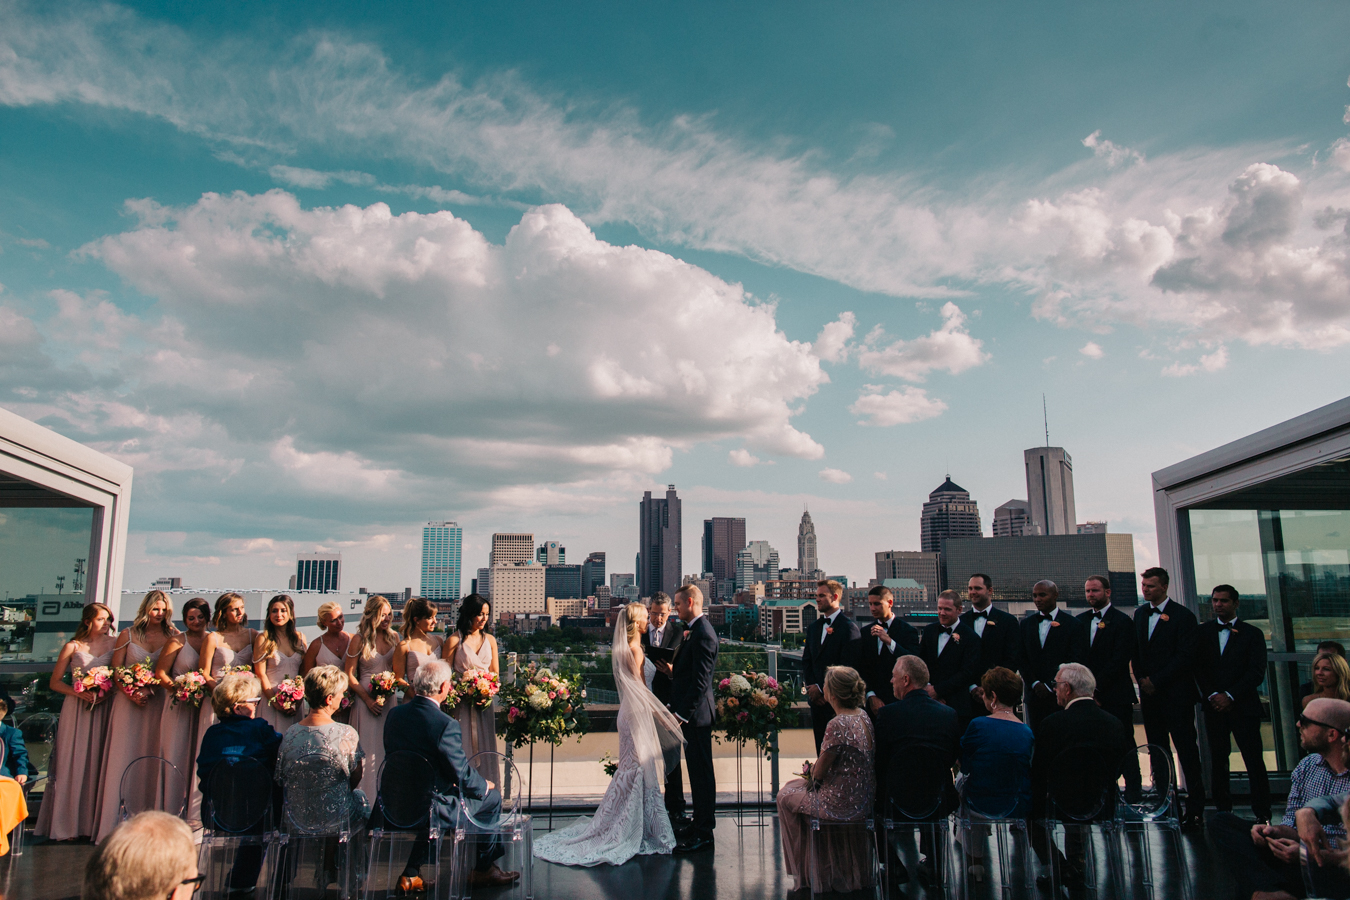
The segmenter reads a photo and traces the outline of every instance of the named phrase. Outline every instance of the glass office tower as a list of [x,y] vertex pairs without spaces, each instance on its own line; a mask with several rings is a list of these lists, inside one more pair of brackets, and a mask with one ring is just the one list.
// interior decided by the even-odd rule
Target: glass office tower
[[460,586],[462,555],[462,528],[452,521],[427,523],[423,529],[421,581],[421,596],[431,600],[456,601],[460,598]]

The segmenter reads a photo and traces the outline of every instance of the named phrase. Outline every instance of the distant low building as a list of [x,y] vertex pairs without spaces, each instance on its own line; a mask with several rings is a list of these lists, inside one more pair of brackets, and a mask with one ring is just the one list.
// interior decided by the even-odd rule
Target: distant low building
[[[920,551],[902,551],[890,550],[875,553],[876,577],[875,584],[891,578],[911,579],[925,586],[930,603],[935,607],[937,595],[944,589],[943,585],[942,558],[940,552]],[[955,587],[964,589],[963,583]]]
[[776,639],[785,634],[802,634],[818,616],[814,595],[811,600],[793,599],[766,599],[758,606],[760,630],[763,637],[770,640]]
[[1058,584],[1061,598],[1067,605],[1081,607],[1086,605],[1083,589],[1086,578],[1095,574],[1110,577],[1114,602],[1127,608],[1138,604],[1138,585],[1136,577],[1132,534],[1113,534],[1075,534],[1020,537],[950,539],[945,544],[945,564],[949,583],[963,587],[973,573],[985,573],[992,579],[994,600],[1002,605],[1030,602],[1032,584],[1046,578]]
[[1017,537],[1035,534],[1032,522],[1030,505],[1026,500],[1013,499],[995,509],[992,527],[993,537]]
[[1084,523],[1078,523],[1076,527],[1078,534],[1104,534],[1108,533],[1107,522],[1103,521],[1092,521]]
[[561,598],[547,597],[545,603],[545,611],[557,621],[564,617],[577,617],[584,616],[588,610],[586,600],[579,598]]
[[524,634],[539,630],[546,630],[553,625],[553,617],[543,613],[526,614],[522,613],[503,613],[498,616],[499,630],[504,632]]
[[545,613],[546,588],[545,583],[545,566],[532,561],[503,565],[494,565],[492,569],[492,606],[497,614],[534,613]]

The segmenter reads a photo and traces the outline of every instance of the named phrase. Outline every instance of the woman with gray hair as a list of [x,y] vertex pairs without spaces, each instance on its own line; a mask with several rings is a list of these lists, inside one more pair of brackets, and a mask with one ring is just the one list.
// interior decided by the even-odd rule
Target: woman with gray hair
[[[370,811],[365,794],[356,787],[361,781],[364,753],[359,743],[359,736],[354,727],[332,720],[347,689],[347,675],[335,665],[315,666],[304,678],[305,697],[310,713],[285,733],[279,752],[275,778],[290,793],[292,806],[298,802],[305,816],[314,821],[337,823],[347,821],[354,830],[364,825]],[[299,765],[301,758],[319,753],[331,761],[332,771],[326,776]]]

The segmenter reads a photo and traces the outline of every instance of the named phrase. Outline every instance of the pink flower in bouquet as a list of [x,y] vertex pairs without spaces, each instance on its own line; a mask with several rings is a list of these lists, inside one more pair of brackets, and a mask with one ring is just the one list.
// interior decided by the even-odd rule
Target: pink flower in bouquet
[[303,681],[298,676],[282,680],[274,688],[273,695],[269,700],[269,704],[284,715],[291,716],[296,715],[304,698]]
[[393,671],[385,671],[372,675],[368,689],[370,696],[378,703],[387,698],[394,696],[397,688],[397,683]]
[[207,684],[206,677],[199,671],[193,670],[176,677],[173,681],[171,699],[172,705],[189,704],[194,708],[199,708],[202,701],[207,695]]
[[94,695],[94,702],[100,701],[113,686],[113,672],[110,666],[95,666],[87,670],[75,669],[72,675],[72,688],[78,694],[89,693]]
[[725,678],[720,682],[719,687],[727,690],[730,686],[730,678]]
[[144,698],[149,696],[158,682],[151,666],[144,662],[127,666],[117,667],[114,671],[113,677],[119,688],[131,699]]

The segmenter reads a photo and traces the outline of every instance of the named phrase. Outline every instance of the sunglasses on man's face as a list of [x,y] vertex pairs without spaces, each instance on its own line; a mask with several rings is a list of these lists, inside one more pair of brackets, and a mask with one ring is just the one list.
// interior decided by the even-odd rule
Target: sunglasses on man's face
[[1316,720],[1312,719],[1305,715],[1300,715],[1297,720],[1297,725],[1304,728],[1314,726],[1316,726],[1332,730],[1340,731],[1341,729],[1335,726]]
[[182,880],[177,887],[168,894],[166,900],[171,900],[176,892],[178,887],[191,885],[194,896],[201,887],[206,877],[204,874],[200,874],[194,878]]

